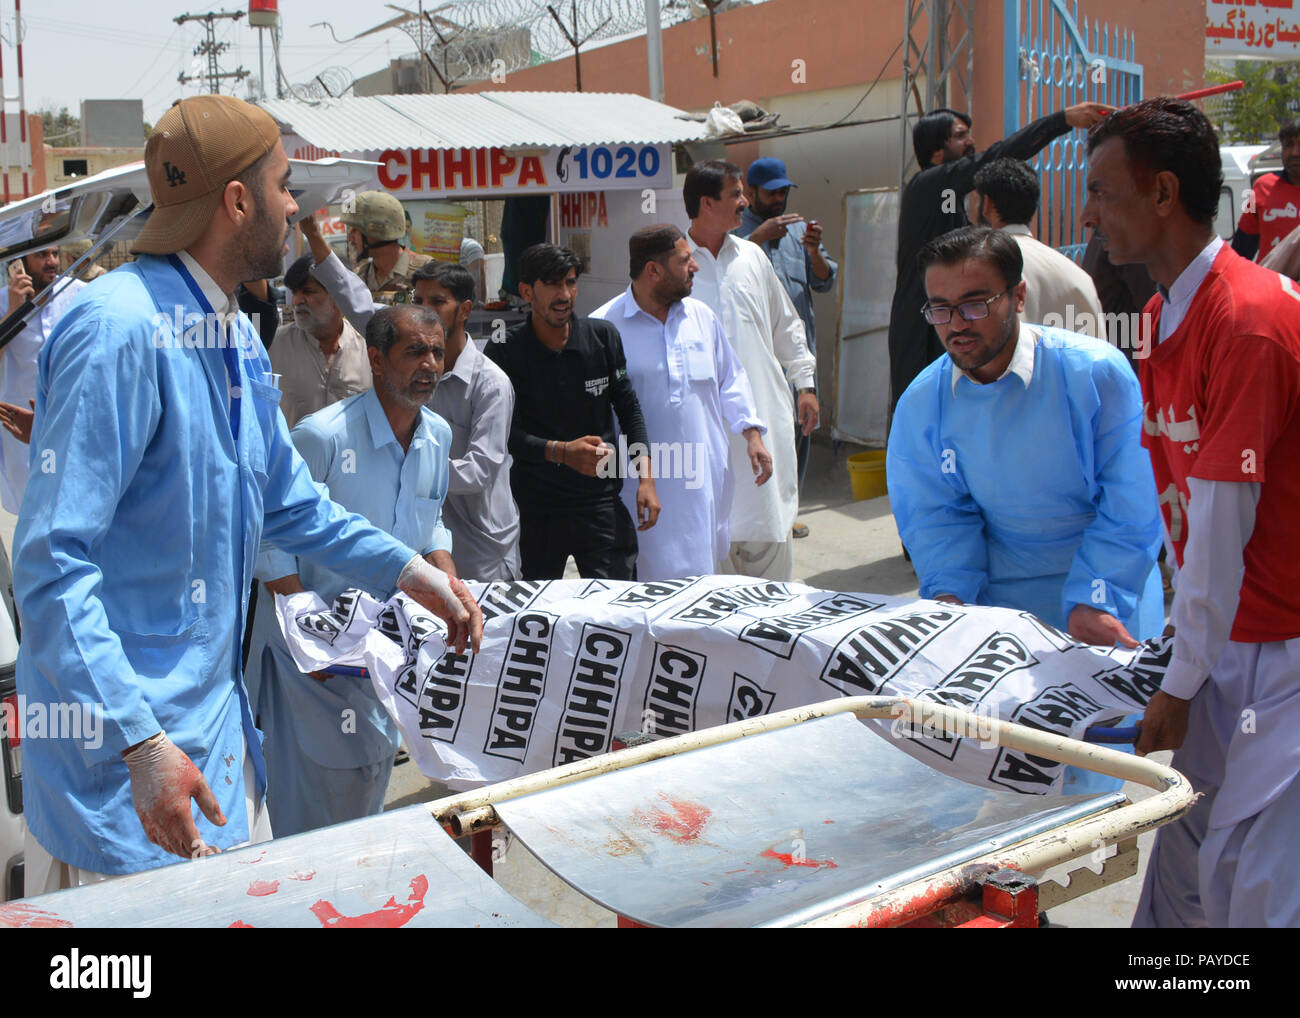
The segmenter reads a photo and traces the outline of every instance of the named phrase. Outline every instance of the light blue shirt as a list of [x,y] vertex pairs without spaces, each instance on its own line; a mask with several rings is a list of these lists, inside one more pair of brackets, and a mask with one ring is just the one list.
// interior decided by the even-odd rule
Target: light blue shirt
[[[134,807],[122,751],[164,729],[203,774],[228,821],[219,829],[198,814],[198,833],[211,845],[227,848],[249,839],[243,776],[245,743],[253,759],[261,796],[265,768],[239,667],[251,575],[262,536],[294,554],[312,553],[321,564],[373,589],[391,589],[413,550],[325,498],[291,443],[264,349],[249,321],[240,315],[229,339],[174,328],[178,317],[211,312],[211,303],[180,259],[143,256],[87,287],[44,345],[39,358],[31,476],[15,536],[14,585],[24,633],[17,669],[19,690],[29,701],[103,711],[102,743],[67,737],[24,738],[25,816],[33,835],[56,859],[93,872],[128,873],[178,861],[147,840]],[[222,343],[237,343],[238,386],[229,375]],[[233,405],[240,415],[236,441],[229,412]]]
[[[445,420],[424,406],[408,450],[402,450],[375,391],[371,389],[333,404],[302,419],[290,434],[312,477],[325,486],[331,498],[425,556],[437,550],[452,552],[454,540],[442,522],[442,506],[448,490],[451,431]],[[269,580],[297,573],[305,587],[330,603],[341,591],[359,584],[308,557],[297,558],[265,544],[256,569],[258,579]],[[385,587],[365,589],[384,600],[394,592],[392,583]]]
[[[331,498],[422,553],[452,550],[452,537],[441,520],[449,483],[450,428],[438,415],[423,407],[408,450],[404,452],[373,389],[342,400],[304,418],[292,431],[292,439],[315,479],[325,485]],[[263,590],[258,606],[248,664],[247,686],[255,708],[261,703],[267,684],[276,682],[280,716],[267,731],[268,737],[294,739],[301,752],[322,767],[351,768],[379,764],[400,746],[400,732],[378,700],[368,679],[335,674],[322,683],[297,671],[274,618],[274,598]],[[344,590],[359,584],[308,557],[288,555],[264,543],[255,575],[265,581],[297,573],[303,585],[329,603]],[[392,586],[366,589],[381,600],[392,594]],[[349,716],[352,722],[344,733],[339,718]]]
[[[811,294],[815,292],[830,292],[834,287],[838,270],[838,264],[829,258],[823,245],[819,245],[819,250],[830,266],[830,275],[822,281],[812,271],[811,256],[803,242],[808,224],[800,222],[787,227],[785,234],[778,240],[759,245],[771,261],[776,272],[804,324],[808,348],[812,353],[816,353],[815,315]],[[733,231],[738,236],[747,238],[764,220],[747,207],[742,214],[742,224]]]
[[1161,311],[1157,343],[1161,343],[1176,330],[1190,309],[1193,300],[1224,243],[1221,237],[1214,236],[1204,249],[1189,263],[1170,288],[1158,284],[1157,289],[1164,301]]
[[1064,631],[1072,607],[1081,603],[1116,616],[1138,640],[1158,635],[1163,622],[1163,597],[1156,563],[1161,524],[1150,460],[1140,443],[1142,405],[1138,383],[1121,353],[1103,341],[1057,330],[1041,329],[1042,340],[1033,348],[1032,370],[1010,370],[996,381],[982,386],[964,375],[956,376],[947,354],[933,361],[910,385],[898,403],[887,452],[887,478],[891,504],[902,540],[914,559],[922,598],[949,592],[967,603],[1003,606],[1029,611]]
[[[465,345],[453,368],[445,373],[429,401],[429,406],[451,427],[450,484],[444,507],[445,523],[457,542],[456,567],[461,578],[485,581],[512,580],[519,576],[519,515],[509,484],[512,460],[507,448],[515,397],[509,378],[495,363],[483,355],[475,341],[467,333]],[[377,306],[364,282],[332,253],[311,271],[357,330],[363,333]]]

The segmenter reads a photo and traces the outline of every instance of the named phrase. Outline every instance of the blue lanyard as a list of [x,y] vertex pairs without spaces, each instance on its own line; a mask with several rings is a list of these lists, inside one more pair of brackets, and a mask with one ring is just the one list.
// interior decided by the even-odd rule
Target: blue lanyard
[[[231,422],[232,435],[237,445],[239,437],[239,425],[241,405],[241,376],[238,351],[232,337],[226,330],[221,337],[220,347],[228,374],[228,383],[230,396],[229,411]],[[192,295],[206,314],[211,316],[215,313],[198,284],[176,254],[167,255],[169,262],[184,280]],[[230,326],[236,333],[239,329],[238,318]]]

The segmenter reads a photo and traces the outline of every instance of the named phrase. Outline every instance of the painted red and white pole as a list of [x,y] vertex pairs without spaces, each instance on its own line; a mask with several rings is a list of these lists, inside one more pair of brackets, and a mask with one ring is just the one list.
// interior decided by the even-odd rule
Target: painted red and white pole
[[31,147],[29,142],[26,115],[23,71],[22,40],[21,0],[15,0],[15,24],[14,28],[17,56],[17,67],[20,135],[20,160],[22,167],[22,185],[24,198],[31,194],[29,182],[29,171],[31,155]]
[[5,94],[5,81],[3,69],[3,53],[4,43],[0,39],[0,156],[3,162],[2,172],[3,182],[3,198],[4,204],[8,204],[11,200],[9,181],[10,155],[10,150],[7,132],[7,98]]
[[1235,81],[1212,86],[1180,94],[1176,98],[1188,101],[1199,100],[1214,95],[1244,89],[1244,80]]

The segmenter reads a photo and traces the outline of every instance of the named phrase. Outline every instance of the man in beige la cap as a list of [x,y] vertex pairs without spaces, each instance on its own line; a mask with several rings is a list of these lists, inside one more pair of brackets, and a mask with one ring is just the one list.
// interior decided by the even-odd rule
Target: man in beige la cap
[[85,722],[71,730],[24,740],[28,895],[141,870],[271,836],[262,802],[266,771],[239,665],[252,569],[262,537],[289,553],[307,556],[382,597],[398,587],[448,622],[450,644],[479,643],[482,615],[466,590],[404,545],[323,497],[290,442],[268,358],[250,322],[238,313],[230,294],[240,282],[278,275],[289,220],[298,210],[289,189],[290,171],[275,122],[262,110],[231,97],[205,95],[180,101],[160,118],[144,154],[155,209],[133,248],[141,256],[85,290],[53,332],[39,358],[32,452],[34,467],[15,536],[15,591],[25,628],[17,681],[28,702],[46,702]]

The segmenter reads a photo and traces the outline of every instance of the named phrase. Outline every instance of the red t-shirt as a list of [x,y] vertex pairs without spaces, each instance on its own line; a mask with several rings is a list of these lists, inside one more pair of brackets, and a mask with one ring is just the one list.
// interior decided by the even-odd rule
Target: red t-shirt
[[[1245,550],[1245,573],[1231,639],[1241,642],[1270,642],[1300,637],[1300,288],[1291,280],[1240,257],[1226,245],[1220,251],[1179,327],[1138,364],[1144,402],[1143,444],[1150,453],[1164,519],[1180,566],[1183,560],[1189,492],[1187,478],[1261,484],[1255,527]],[[1152,334],[1157,335],[1162,298],[1157,294],[1145,308],[1154,318]]]
[[1254,209],[1243,213],[1239,219],[1238,227],[1243,233],[1260,236],[1260,242],[1257,260],[1262,260],[1268,254],[1300,223],[1300,188],[1288,182],[1282,173],[1274,172],[1260,177],[1253,185]]

